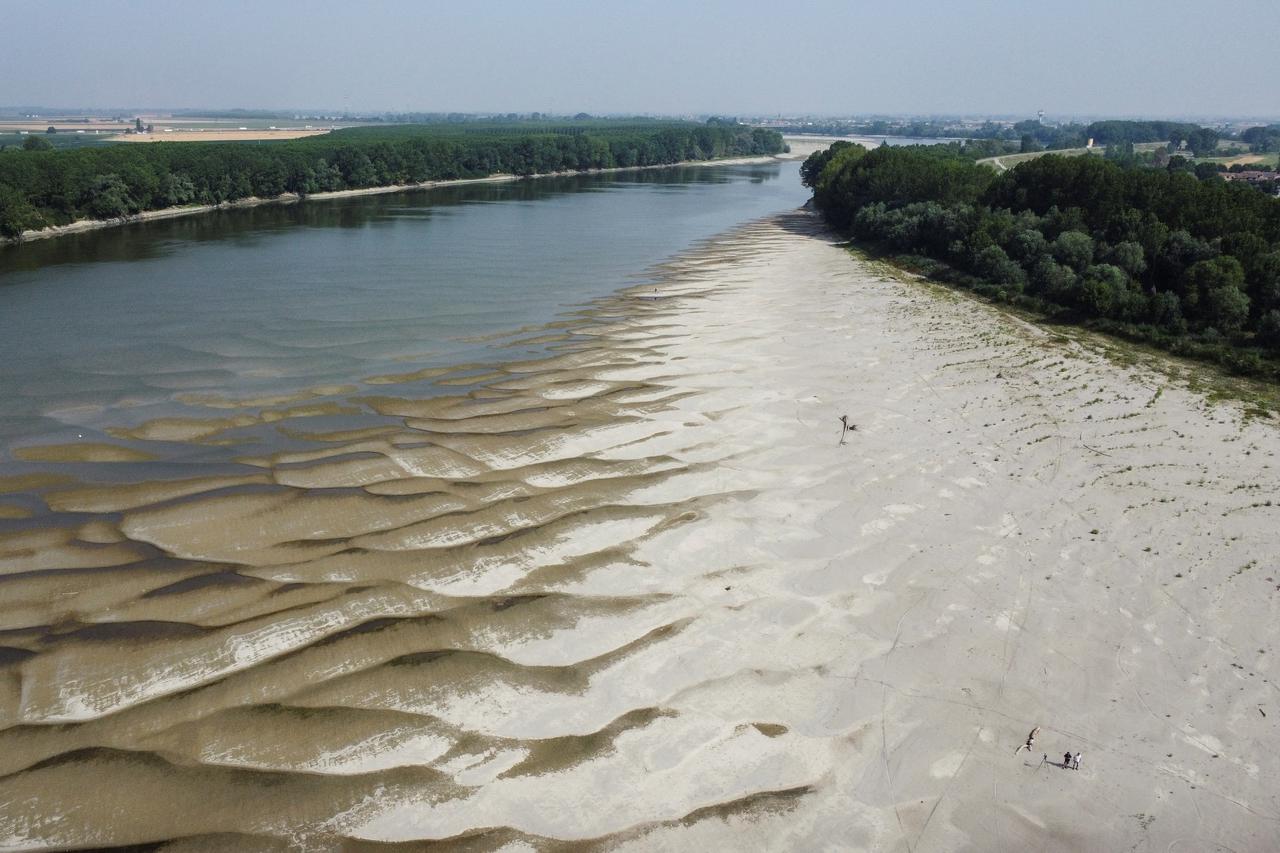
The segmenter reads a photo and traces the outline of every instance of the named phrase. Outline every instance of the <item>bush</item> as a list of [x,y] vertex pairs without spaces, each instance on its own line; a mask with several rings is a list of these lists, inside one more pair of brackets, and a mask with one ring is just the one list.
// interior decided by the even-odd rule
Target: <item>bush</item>
[[1080,288],[1080,306],[1089,314],[1094,316],[1118,318],[1130,318],[1134,316],[1131,283],[1126,273],[1118,267],[1108,264],[1090,266],[1082,278]]
[[983,278],[998,285],[1002,285],[1017,292],[1025,286],[1026,278],[1021,267],[1009,258],[1001,248],[993,245],[984,249],[975,256],[973,263],[974,271]]
[[1276,352],[1280,352],[1280,310],[1273,309],[1269,311],[1260,318],[1256,338],[1259,345]]
[[1068,231],[1059,235],[1053,245],[1053,252],[1056,259],[1061,263],[1069,267],[1078,273],[1083,273],[1093,261],[1094,255],[1094,243],[1091,237],[1087,234],[1075,231]]
[[1052,257],[1045,255],[1038,260],[1031,274],[1032,290],[1044,298],[1060,304],[1070,304],[1075,301],[1078,284],[1077,276],[1071,269],[1056,262]]
[[884,243],[893,250],[947,261],[934,276],[985,295],[1050,312],[1069,311],[1069,319],[1256,374],[1274,369],[1258,364],[1263,351],[1280,355],[1280,202],[1248,187],[1218,181],[1200,182],[1187,173],[1105,163],[1102,158],[1045,156],[1000,174],[981,176],[953,150],[916,148],[864,150],[850,146],[832,151],[816,181],[814,201],[829,222],[861,239]]
[[167,143],[99,146],[55,151],[0,151],[0,181],[50,224],[86,217],[111,218],[149,209],[192,202],[217,203],[254,196],[273,197],[285,191],[306,192],[453,178],[481,177],[498,172],[527,174],[613,167],[659,165],[716,156],[774,153],[783,150],[782,136],[772,131],[735,125],[623,120],[593,120],[567,124],[530,122],[352,128],[305,139],[258,143]]
[[1111,248],[1107,255],[1108,262],[1120,268],[1130,276],[1135,277],[1140,276],[1146,269],[1145,253],[1141,244],[1134,241],[1122,241]]
[[136,202],[129,196],[129,188],[118,175],[110,174],[96,177],[81,199],[81,206],[95,219],[107,219],[127,216],[137,210]]
[[26,230],[35,230],[43,227],[47,224],[42,216],[26,200],[20,193],[10,187],[0,184],[0,237],[17,238]]
[[1203,297],[1206,304],[1206,318],[1218,328],[1227,333],[1234,333],[1242,328],[1249,315],[1249,297],[1236,286],[1227,285],[1208,290]]

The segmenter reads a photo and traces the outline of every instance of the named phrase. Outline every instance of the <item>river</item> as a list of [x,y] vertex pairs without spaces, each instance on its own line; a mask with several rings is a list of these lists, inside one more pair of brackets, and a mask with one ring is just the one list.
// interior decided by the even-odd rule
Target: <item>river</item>
[[[107,428],[134,425],[156,418],[210,414],[200,401],[227,404],[244,398],[290,396],[321,386],[360,386],[369,377],[496,358],[527,357],[533,350],[478,339],[550,320],[562,312],[636,281],[653,264],[735,224],[799,205],[806,199],[795,164],[682,168],[477,185],[232,211],[98,231],[0,249],[0,446],[90,440]],[[308,393],[312,403],[334,395]]]
[[[590,768],[627,775],[611,744],[671,716],[630,672],[648,655],[664,656],[672,592],[576,593],[577,579],[630,553],[655,530],[675,529],[690,516],[691,500],[661,493],[707,466],[635,449],[684,395],[656,380],[602,378],[643,361],[661,372],[661,282],[666,260],[683,254],[696,280],[698,242],[805,201],[795,162],[547,179],[249,209],[110,229],[0,250],[0,848],[91,847],[190,838],[196,849],[325,847],[345,837],[423,839],[483,835],[486,849],[517,837],[493,824],[492,802],[527,836],[625,831],[632,821],[623,797],[590,820],[552,804],[591,795]],[[632,305],[647,306],[652,344],[631,342],[626,319]],[[664,803],[663,782],[655,790],[655,815],[684,815],[695,789]],[[539,806],[524,792],[529,784],[549,795]]]

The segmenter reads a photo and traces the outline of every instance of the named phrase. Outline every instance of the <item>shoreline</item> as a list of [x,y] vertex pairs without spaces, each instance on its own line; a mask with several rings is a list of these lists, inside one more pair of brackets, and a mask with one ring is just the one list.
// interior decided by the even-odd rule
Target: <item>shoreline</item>
[[706,160],[682,161],[670,164],[544,173],[523,176],[503,173],[477,178],[455,179],[408,184],[349,189],[308,194],[285,193],[273,198],[249,197],[219,204],[178,206],[142,212],[130,216],[104,220],[88,219],[26,232],[16,238],[0,238],[0,246],[12,246],[109,228],[229,210],[244,209],[267,205],[282,205],[372,195],[420,191],[453,186],[493,183],[504,183],[545,178],[596,175],[693,166],[717,166],[756,165],[802,159],[797,155],[783,153],[776,155],[764,155]]
[[[886,251],[881,245],[844,236],[845,246],[862,262],[884,265],[898,275],[933,286],[989,306],[1013,318],[1044,328],[1051,327],[1055,335],[1080,339],[1129,360],[1140,359],[1153,369],[1168,374],[1172,380],[1184,379],[1195,371],[1202,371],[1206,377],[1198,384],[1215,389],[1214,394],[1230,396],[1238,401],[1258,407],[1263,417],[1280,418],[1280,383],[1264,374],[1236,372],[1214,356],[1175,351],[1156,342],[1113,329],[1099,328],[1084,323],[1056,320],[1051,309],[1000,301],[976,290],[920,270],[905,256]],[[952,268],[944,266],[944,273]]]

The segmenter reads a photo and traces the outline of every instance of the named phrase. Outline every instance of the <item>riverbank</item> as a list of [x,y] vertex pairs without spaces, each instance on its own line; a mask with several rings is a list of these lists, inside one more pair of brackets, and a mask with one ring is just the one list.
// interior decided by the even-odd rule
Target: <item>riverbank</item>
[[[1117,364],[1086,339],[1068,340],[967,298],[851,257],[806,214],[791,214],[734,231],[662,266],[659,280],[622,293],[545,332],[560,336],[552,358],[488,366],[482,389],[424,400],[388,381],[385,395],[352,400],[398,422],[326,434],[293,429],[294,450],[242,461],[251,474],[114,486],[55,486],[46,500],[63,513],[109,513],[3,543],[0,569],[31,572],[34,548],[43,566],[111,567],[109,588],[58,572],[29,574],[3,611],[13,625],[63,625],[69,594],[84,627],[12,655],[0,716],[0,804],[0,839],[6,846],[134,844],[179,837],[206,843],[468,840],[480,846],[585,839],[616,849],[841,849],[893,850],[1270,849],[1280,823],[1280,761],[1269,747],[1280,719],[1275,663],[1280,607],[1277,428],[1138,365]],[[1063,751],[1084,752],[1080,771],[1058,768]],[[1032,754],[1014,752],[1035,725],[1041,728]]]
[[498,174],[479,178],[433,181],[314,193],[303,196],[291,192],[272,198],[251,197],[214,205],[187,205],[142,212],[126,217],[104,220],[81,220],[69,224],[25,231],[18,238],[0,238],[0,246],[60,237],[111,227],[197,215],[223,210],[250,208],[265,205],[292,204],[307,201],[321,201],[352,197],[418,191],[452,186],[511,182],[520,180],[577,175],[607,174],[691,166],[724,166],[760,164],[801,158],[808,155],[787,154],[729,158],[715,160],[689,161],[649,166],[544,173],[525,176]]

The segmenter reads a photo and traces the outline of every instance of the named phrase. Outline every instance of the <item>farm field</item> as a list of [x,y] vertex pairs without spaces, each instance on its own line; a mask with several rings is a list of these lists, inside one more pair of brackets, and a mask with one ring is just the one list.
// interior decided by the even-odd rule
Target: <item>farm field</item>
[[[1091,148],[1082,147],[1078,148],[1050,150],[1010,154],[981,159],[975,162],[1003,171],[1024,162],[1051,154],[1063,156],[1079,156],[1087,154],[1104,155],[1106,150],[1106,146],[1096,145]],[[1166,143],[1139,143],[1134,145],[1135,151],[1148,151],[1161,147]]]
[[1280,154],[1273,152],[1271,153],[1249,153],[1223,157],[1201,158],[1195,158],[1196,163],[1202,162],[1217,163],[1229,168],[1234,165],[1253,167],[1264,166],[1273,168],[1277,166]]
[[112,141],[131,143],[176,142],[216,142],[239,141],[285,140],[301,138],[329,133],[331,128],[254,129],[232,128],[193,129],[157,128],[156,132],[140,134],[122,134],[111,137]]
[[[73,147],[104,142],[152,142],[157,141],[186,142],[283,140],[318,135],[340,128],[366,125],[370,122],[350,121],[338,122],[315,119],[180,116],[141,113],[127,116],[86,115],[80,116],[40,116],[0,119],[0,145],[21,145],[27,135],[42,134],[56,147]],[[140,134],[133,133],[137,119],[152,131]],[[46,133],[51,126],[56,133]]]

